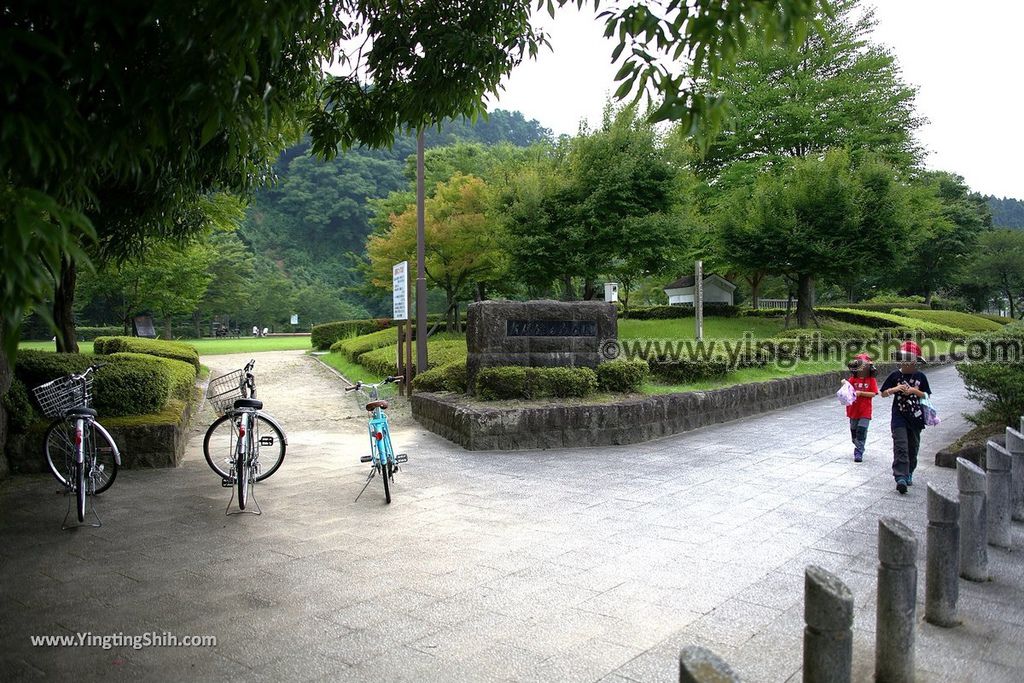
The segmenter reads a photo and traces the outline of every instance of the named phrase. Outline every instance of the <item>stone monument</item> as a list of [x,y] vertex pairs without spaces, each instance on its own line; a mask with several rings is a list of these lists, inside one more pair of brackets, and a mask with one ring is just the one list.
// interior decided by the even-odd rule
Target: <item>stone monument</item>
[[602,350],[617,339],[617,317],[615,305],[601,301],[564,302],[549,300],[521,301],[483,301],[470,304],[467,309],[467,385],[472,393],[477,372],[482,368],[500,366],[550,367],[559,366],[582,366],[594,368],[603,360]]

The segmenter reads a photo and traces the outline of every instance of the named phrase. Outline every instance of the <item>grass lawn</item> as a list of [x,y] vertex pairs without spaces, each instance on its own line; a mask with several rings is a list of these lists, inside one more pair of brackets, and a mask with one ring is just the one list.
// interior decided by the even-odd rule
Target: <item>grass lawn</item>
[[[237,353],[255,353],[267,351],[306,350],[310,348],[310,340],[308,336],[283,336],[259,338],[253,337],[233,339],[229,338],[211,338],[174,340],[190,344],[196,347],[200,355],[219,355]],[[55,351],[54,341],[21,341],[18,349],[26,349],[50,351]],[[93,342],[79,342],[80,352],[89,353],[93,352]]]
[[374,383],[379,381],[384,378],[377,376],[361,365],[350,361],[339,351],[316,356],[322,361],[339,372],[352,383],[357,381]]
[[[741,339],[744,332],[751,332],[755,338],[773,337],[784,328],[784,319],[748,317],[727,318],[723,317],[705,317],[704,322],[704,338]],[[621,339],[695,339],[695,318],[685,318],[658,320],[640,320],[622,319],[618,320],[618,334]]]
[[771,364],[762,368],[747,368],[734,371],[719,379],[684,385],[670,385],[647,382],[642,389],[643,394],[657,394],[678,393],[692,391],[700,391],[741,384],[767,381],[773,379],[803,375],[818,374],[845,369],[840,363],[825,361],[801,361],[795,368],[784,369]]

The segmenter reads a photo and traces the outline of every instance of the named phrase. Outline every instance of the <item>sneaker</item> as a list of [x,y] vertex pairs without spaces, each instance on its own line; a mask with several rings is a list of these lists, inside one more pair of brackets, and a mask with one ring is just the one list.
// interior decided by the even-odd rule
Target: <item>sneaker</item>
[[854,456],[854,462],[859,463],[863,462],[863,455],[859,453],[855,453]]
[[897,491],[901,494],[905,494],[907,491],[907,484],[905,478],[897,478],[896,481],[896,485]]
[[906,479],[906,483],[908,487],[913,485],[912,478],[912,474],[908,475]]

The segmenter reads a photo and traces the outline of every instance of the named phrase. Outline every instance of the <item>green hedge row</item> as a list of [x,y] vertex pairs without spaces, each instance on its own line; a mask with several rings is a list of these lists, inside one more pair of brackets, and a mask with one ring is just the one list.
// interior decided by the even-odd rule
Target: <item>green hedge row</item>
[[330,346],[330,352],[339,352],[352,362],[357,362],[361,355],[368,352],[388,345],[395,346],[397,342],[397,332],[395,328],[389,328],[359,336],[341,339]]
[[649,361],[650,370],[654,376],[663,381],[674,384],[687,384],[724,377],[729,371],[729,361],[724,358],[712,358],[708,359],[689,359],[669,360],[653,359]]
[[447,364],[435,367],[417,375],[412,382],[415,390],[432,392],[443,391],[465,393],[467,389],[467,372],[465,358]]
[[992,321],[1004,326],[1015,322],[1015,319],[1003,316],[993,314],[981,313],[974,313],[973,315]]
[[118,352],[107,357],[113,362],[120,359],[129,360],[148,365],[153,372],[166,372],[170,383],[169,396],[180,400],[187,401],[192,398],[197,377],[196,369],[189,363],[171,358],[162,357],[146,354],[123,352]]
[[[640,320],[669,319],[693,317],[696,313],[693,304],[680,304],[678,305],[668,305],[632,308],[627,311],[621,312],[620,316],[627,319]],[[712,302],[704,304],[704,316],[736,317],[741,313],[738,306],[721,303]]]
[[109,363],[96,372],[93,382],[93,406],[102,417],[109,416],[139,415],[157,412],[166,404],[172,389],[171,363],[147,356],[137,358],[132,354],[104,357],[91,354],[70,354],[23,350],[19,352],[14,370],[15,376],[25,386],[34,410],[41,416],[32,389],[47,382],[67,375],[81,373],[96,361]]
[[905,301],[901,302],[875,302],[853,303],[844,303],[836,304],[835,307],[847,309],[872,311],[876,312],[887,313],[894,312],[894,309],[900,309],[907,310],[911,309],[918,310],[930,310],[929,306],[923,303],[910,301]]
[[[432,342],[429,349],[427,370],[452,363],[458,360],[465,361],[468,354],[465,339],[439,339]],[[393,375],[397,370],[397,346],[395,342],[386,346],[362,353],[358,357],[358,363],[371,372],[379,376]]]
[[99,337],[94,342],[94,352],[98,354],[109,355],[116,353],[138,353],[167,358],[190,363],[198,373],[200,368],[199,355],[195,347],[187,343],[158,340],[135,337],[118,336],[116,337]]
[[597,375],[593,369],[584,367],[528,367],[500,366],[481,369],[477,375],[476,382],[477,393],[484,400],[492,400],[585,397],[595,392],[597,388]]
[[981,332],[996,331],[1002,329],[1002,325],[997,322],[978,316],[962,312],[946,310],[927,310],[893,309],[892,313],[898,315],[955,328],[969,332]]
[[965,336],[965,331],[957,328],[898,315],[873,311],[830,307],[817,309],[828,316],[839,320],[876,328],[908,328],[922,332],[929,337],[948,340],[961,339]]
[[636,393],[648,379],[650,375],[650,368],[647,362],[640,359],[626,360],[625,359],[609,361],[599,364],[596,371],[598,386],[602,391],[629,393]]
[[376,319],[353,320],[332,322],[313,326],[311,330],[311,344],[314,349],[321,350],[328,350],[338,341],[369,334],[396,326],[395,320],[381,318],[383,319]]

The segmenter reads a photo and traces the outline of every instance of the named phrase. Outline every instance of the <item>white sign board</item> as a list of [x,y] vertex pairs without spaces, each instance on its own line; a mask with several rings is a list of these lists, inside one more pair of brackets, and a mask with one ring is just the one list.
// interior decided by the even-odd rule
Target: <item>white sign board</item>
[[299,318],[298,314],[292,314],[291,317],[291,325],[298,325],[299,319]]
[[398,320],[408,320],[408,261],[404,261],[393,266],[393,319]]
[[618,283],[605,283],[605,302],[618,302]]

